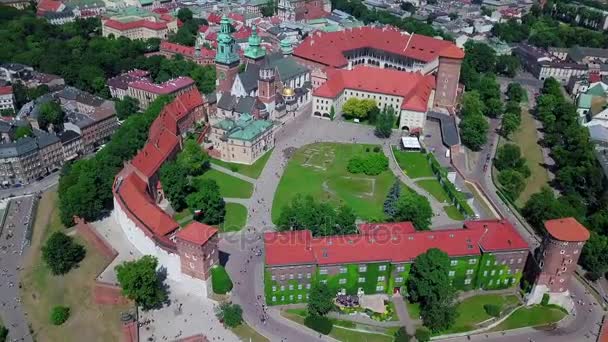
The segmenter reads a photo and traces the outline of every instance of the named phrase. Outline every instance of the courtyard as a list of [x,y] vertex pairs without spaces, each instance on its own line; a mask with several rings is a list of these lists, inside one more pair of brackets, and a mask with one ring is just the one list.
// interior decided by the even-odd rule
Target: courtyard
[[313,196],[316,200],[327,201],[338,205],[345,204],[351,207],[360,218],[367,220],[384,218],[383,203],[390,187],[395,182],[395,177],[389,169],[376,176],[369,176],[362,174],[351,175],[347,170],[348,161],[354,156],[367,153],[382,153],[382,151],[374,152],[375,145],[327,143],[316,143],[304,146],[293,153],[280,180],[273,202],[272,211],[272,221],[276,222],[284,205],[288,204],[295,195],[300,194]]

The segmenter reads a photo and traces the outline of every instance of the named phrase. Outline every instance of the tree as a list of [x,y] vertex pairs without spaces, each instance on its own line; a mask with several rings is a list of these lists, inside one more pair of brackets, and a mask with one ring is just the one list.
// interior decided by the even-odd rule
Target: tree
[[504,75],[511,78],[515,76],[520,67],[519,61],[516,56],[506,55],[497,56],[496,63],[495,72],[499,74]]
[[5,117],[14,117],[15,115],[16,114],[14,109],[10,108],[8,108],[0,110],[0,116]]
[[330,109],[330,117],[331,121],[333,121],[335,117],[335,109],[333,105],[332,105]]
[[33,136],[33,131],[31,127],[29,126],[19,126],[15,131],[14,135],[14,139],[17,140],[21,138]]
[[608,271],[608,236],[600,235],[595,232],[591,232],[590,239],[585,244],[582,251],[579,263],[587,270],[589,271],[589,278],[593,278],[597,279],[607,271]]
[[395,333],[393,342],[409,342],[411,339],[412,338],[408,335],[406,330],[405,327],[400,327]]
[[401,185],[399,180],[396,180],[390,189],[388,193],[383,206],[383,210],[386,216],[392,221],[396,214],[397,208],[397,202],[399,199],[401,192]]
[[447,329],[453,324],[457,314],[454,302],[456,293],[455,289],[452,287],[448,273],[450,269],[450,261],[448,255],[444,252],[436,248],[432,248],[416,257],[411,268],[408,284],[408,292],[412,301],[420,303],[421,307],[421,315],[425,326],[435,332]]
[[449,13],[448,15],[450,19],[451,20],[455,20],[459,17],[458,13],[454,12]]
[[38,118],[37,120],[40,128],[47,131],[48,126],[52,123],[54,131],[60,131],[63,127],[64,117],[64,113],[60,106],[58,102],[54,101],[51,101],[44,103],[40,106]]
[[520,172],[522,176],[526,178],[530,176],[530,171],[527,165],[526,159],[522,157],[520,149],[518,145],[508,143],[498,148],[494,162],[495,167],[500,171],[507,170],[514,170]]
[[411,221],[417,230],[428,230],[431,223],[433,212],[428,199],[412,191],[406,191],[401,194],[396,204],[395,214],[393,218],[395,222],[406,221]]
[[56,306],[52,308],[50,316],[50,320],[53,325],[61,325],[67,321],[70,316],[70,308],[65,306]]
[[496,56],[494,51],[491,47],[484,43],[483,43],[470,40],[465,43],[464,47],[466,52],[464,63],[469,64],[478,72],[481,73],[491,72],[495,70]]
[[275,14],[276,10],[276,6],[277,6],[276,2],[272,0],[268,0],[261,8],[261,13],[263,17],[271,17]]
[[309,295],[307,306],[307,310],[309,315],[316,316],[324,316],[331,311],[334,307],[333,301],[334,297],[329,288],[326,284],[319,282],[313,282],[310,290]]
[[187,205],[186,200],[188,196],[193,190],[188,177],[190,172],[179,162],[171,161],[163,164],[160,170],[160,180],[165,195],[171,204],[174,210],[179,211],[183,210]]
[[502,136],[507,138],[514,132],[518,129],[521,123],[521,119],[519,115],[510,112],[506,112],[503,116],[500,131]]
[[342,108],[343,113],[348,117],[360,119],[366,119],[369,113],[376,105],[375,100],[365,99],[360,100],[354,97],[348,99],[345,103]]
[[487,132],[489,128],[488,123],[484,117],[480,115],[473,115],[469,116],[465,116],[462,120],[459,125],[461,138],[464,145],[474,151],[480,150],[482,146],[486,143],[487,139]]
[[515,170],[511,169],[507,169],[500,172],[498,176],[498,180],[502,187],[509,197],[513,200],[517,199],[525,187],[525,180],[523,175],[519,172]]
[[495,118],[496,118],[502,115],[503,111],[503,107],[502,102],[499,98],[491,98],[485,101],[485,108],[484,115],[488,117]]
[[205,224],[219,224],[223,222],[226,212],[226,204],[220,193],[220,189],[215,180],[211,179],[202,179],[199,183],[199,190],[189,195],[186,200],[190,209],[194,212],[194,219]]
[[216,311],[216,317],[221,321],[222,321],[225,326],[232,328],[239,326],[243,323],[242,313],[242,309],[240,305],[236,304],[233,304],[226,302],[221,303]]
[[338,211],[336,217],[336,225],[342,230],[348,232],[352,232],[357,231],[357,227],[355,223],[357,218],[352,208],[345,205],[343,205],[338,208]]
[[187,171],[188,175],[193,176],[197,176],[203,174],[209,167],[210,160],[209,156],[205,153],[200,145],[193,139],[189,139],[185,141],[183,149],[179,154],[177,158],[177,162]]
[[426,328],[424,327],[420,327],[416,329],[415,334],[416,340],[419,342],[426,342],[430,341],[431,336],[431,332]]
[[43,259],[54,275],[61,275],[67,273],[81,261],[84,259],[86,252],[84,247],[74,242],[73,238],[61,232],[54,232],[46,242],[42,249],[42,255]]
[[148,310],[160,307],[168,298],[167,292],[163,283],[163,279],[156,270],[158,262],[155,256],[145,255],[137,260],[123,262],[115,267],[117,279],[122,289],[122,293],[129,299],[133,300],[145,310]]
[[185,22],[191,21],[193,18],[193,14],[191,10],[187,8],[180,8],[177,13],[177,18],[184,23]]
[[567,197],[556,198],[554,193],[549,187],[543,187],[540,192],[533,194],[528,200],[522,209],[522,214],[530,224],[534,228],[541,232],[544,230],[544,222],[548,220],[564,217],[580,217],[580,215],[573,204],[569,203]]
[[123,120],[133,114],[137,113],[139,110],[139,101],[136,99],[126,95],[123,99],[120,99],[115,102],[115,107],[117,116],[119,120]]
[[277,222],[277,226],[280,231],[309,229],[314,236],[325,236],[351,234],[357,232],[355,221],[356,217],[350,208],[344,206],[338,209],[338,211],[329,204],[315,201],[311,195],[305,196],[297,194],[291,201],[282,208],[281,213]]
[[6,341],[8,337],[9,331],[7,328],[2,325],[0,325],[0,342],[4,342]]
[[527,98],[526,90],[518,83],[510,83],[507,88],[506,94],[510,101],[514,101],[518,103],[526,100]]
[[380,113],[376,119],[376,122],[374,134],[380,138],[389,138],[392,132],[392,128],[395,121],[395,115],[393,107],[389,106],[384,108]]
[[462,102],[461,117],[474,116],[481,116],[485,110],[485,107],[481,99],[481,97],[478,91],[469,91],[464,94]]

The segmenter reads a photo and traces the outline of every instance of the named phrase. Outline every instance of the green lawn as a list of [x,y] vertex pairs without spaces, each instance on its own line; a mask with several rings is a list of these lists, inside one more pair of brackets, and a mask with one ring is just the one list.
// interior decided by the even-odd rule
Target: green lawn
[[493,329],[493,331],[501,331],[526,327],[533,327],[549,325],[562,319],[566,314],[563,309],[552,306],[548,306],[534,305],[536,306],[520,308],[516,311],[503,322]]
[[269,150],[261,157],[255,162],[251,165],[233,163],[222,161],[218,159],[211,159],[211,163],[227,168],[234,172],[237,172],[246,176],[257,179],[260,175],[264,168],[269,158],[272,153],[272,150]]
[[418,320],[420,317],[420,306],[418,303],[414,303],[406,302],[406,306],[411,319]]
[[[374,145],[325,143],[318,143],[302,147],[291,158],[281,179],[273,201],[272,216],[273,221],[276,222],[284,205],[289,203],[296,194],[312,195],[317,200],[328,201],[334,204],[340,204],[345,203],[354,209],[355,213],[364,220],[377,219],[384,220],[383,203],[390,187],[396,179],[389,169],[376,176],[370,176],[359,174],[350,174],[346,169],[347,162],[354,156],[363,153],[383,153],[372,151]],[[367,148],[371,152],[366,152]]]
[[[248,198],[252,196],[253,190],[253,186],[251,183],[247,182],[235,177],[226,174],[216,170],[211,169],[206,171],[203,175],[199,176],[198,179],[211,179],[215,180],[218,184],[220,188],[220,192],[222,197],[234,198]],[[196,180],[194,184],[197,184]]]
[[450,218],[454,220],[458,220],[459,221],[464,220],[464,217],[453,204],[449,206],[444,206],[444,210],[449,218]]
[[393,152],[396,160],[401,169],[404,170],[408,177],[413,179],[423,177],[430,177],[434,176],[431,168],[428,162],[425,154],[418,152],[409,152],[403,151],[397,148],[393,148]]
[[517,297],[513,295],[501,295],[490,294],[486,295],[480,295],[468,298],[458,304],[457,310],[458,314],[454,325],[446,331],[439,334],[447,334],[463,332],[476,329],[476,324],[491,318],[485,311],[483,307],[486,304],[500,304],[503,310],[509,307],[513,307],[518,305],[519,301]]
[[235,203],[226,203],[226,214],[224,222],[221,226],[221,231],[224,232],[239,231],[245,226],[247,217],[247,208],[241,204]]
[[[517,206],[522,207],[532,194],[539,192],[542,187],[548,184],[549,178],[548,171],[540,164],[544,163],[541,147],[537,144],[537,136],[535,123],[533,118],[529,111],[524,109],[521,116],[522,118],[520,128],[511,135],[511,141],[519,146],[523,156],[526,160],[531,172],[531,176],[526,181],[526,186],[518,198],[515,202]],[[501,138],[501,142],[506,143],[505,139]]]
[[179,222],[185,218],[192,215],[192,214],[188,208],[187,208],[177,213],[172,217],[178,222]]
[[428,192],[440,202],[445,203],[449,201],[448,195],[447,194],[437,179],[427,179],[423,180],[416,181],[416,184]]

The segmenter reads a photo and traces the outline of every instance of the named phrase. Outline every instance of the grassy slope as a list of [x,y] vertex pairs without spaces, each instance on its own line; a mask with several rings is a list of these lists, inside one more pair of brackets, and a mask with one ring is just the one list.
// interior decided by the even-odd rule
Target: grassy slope
[[407,152],[394,148],[393,151],[398,164],[404,170],[408,177],[413,179],[423,177],[433,177],[434,175],[427,160],[426,155],[422,153],[416,152]]
[[247,217],[247,208],[241,204],[235,203],[226,203],[226,214],[224,222],[221,226],[221,232],[237,231],[241,230],[245,226]]
[[426,179],[417,181],[415,183],[428,192],[440,202],[443,203],[447,203],[449,199],[447,194],[437,179]]
[[222,197],[236,198],[247,198],[251,197],[253,190],[253,185],[250,183],[229,175],[228,175],[216,170],[210,169],[205,172],[202,176],[199,176],[199,179],[211,179],[215,180],[218,184],[220,188],[220,192]]
[[240,164],[227,162],[216,159],[211,159],[212,163],[229,169],[249,177],[257,179],[263,170],[269,158],[272,153],[272,150],[270,150],[257,160],[254,164],[250,165]]
[[[59,220],[58,210],[55,206],[58,195],[54,192],[46,192],[40,203],[36,218],[32,243],[25,260],[21,278],[23,286],[22,295],[24,306],[38,341],[119,341],[121,336],[120,312],[128,310],[130,306],[98,306],[91,301],[91,287],[95,277],[109,261],[76,234],[75,239],[86,247],[86,256],[78,268],[72,270],[64,276],[53,276],[41,259],[41,243],[47,239],[53,231],[64,229]],[[50,309],[56,305],[65,305],[70,307],[71,315],[68,321],[62,326],[53,326],[49,321]]]
[[[273,201],[272,216],[275,223],[279,216],[282,206],[288,203],[297,194],[312,195],[316,200],[329,201],[335,203],[345,203],[352,207],[358,216],[364,219],[376,218],[380,219],[384,218],[382,206],[389,189],[395,179],[390,169],[377,176],[355,175],[348,173],[346,166],[350,158],[359,153],[376,153],[364,151],[372,145],[350,144],[320,143],[306,146],[298,150],[291,159],[281,179]],[[363,193],[371,190],[371,183],[364,179],[375,179],[375,189],[371,197]],[[326,170],[303,166],[307,162],[317,165],[325,165]],[[320,151],[308,158],[305,151],[315,149]],[[324,182],[331,192],[323,190]],[[330,157],[333,150],[335,157]],[[355,179],[347,179],[343,177],[351,177]],[[323,164],[324,159],[327,163]]]
[[561,320],[566,314],[558,308],[547,306],[547,307],[536,305],[536,306],[521,308],[514,312],[510,317],[493,329],[493,331],[501,331],[525,327],[530,327],[547,325]]
[[518,301],[517,297],[513,296],[508,296],[489,294],[491,295],[482,295],[476,296],[466,299],[459,304],[457,308],[458,312],[458,316],[454,325],[447,331],[441,334],[454,333],[467,331],[475,329],[475,324],[476,324],[491,318],[485,311],[483,307],[486,304],[501,304],[503,309],[509,306],[513,306],[517,305]]

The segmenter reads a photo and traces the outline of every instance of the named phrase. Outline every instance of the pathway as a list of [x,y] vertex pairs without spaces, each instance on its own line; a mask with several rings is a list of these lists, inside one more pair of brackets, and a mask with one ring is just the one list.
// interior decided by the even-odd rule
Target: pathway
[[420,321],[416,318],[415,320],[411,318],[406,306],[405,302],[402,296],[398,295],[399,296],[394,296],[392,300],[394,304],[396,313],[397,313],[403,326],[405,326],[407,333],[411,336],[415,335],[416,328],[416,324]]
[[250,183],[255,184],[256,183],[256,179],[252,178],[236,172],[234,172],[229,169],[222,166],[217,165],[213,163],[210,163],[210,168],[240,179]]

